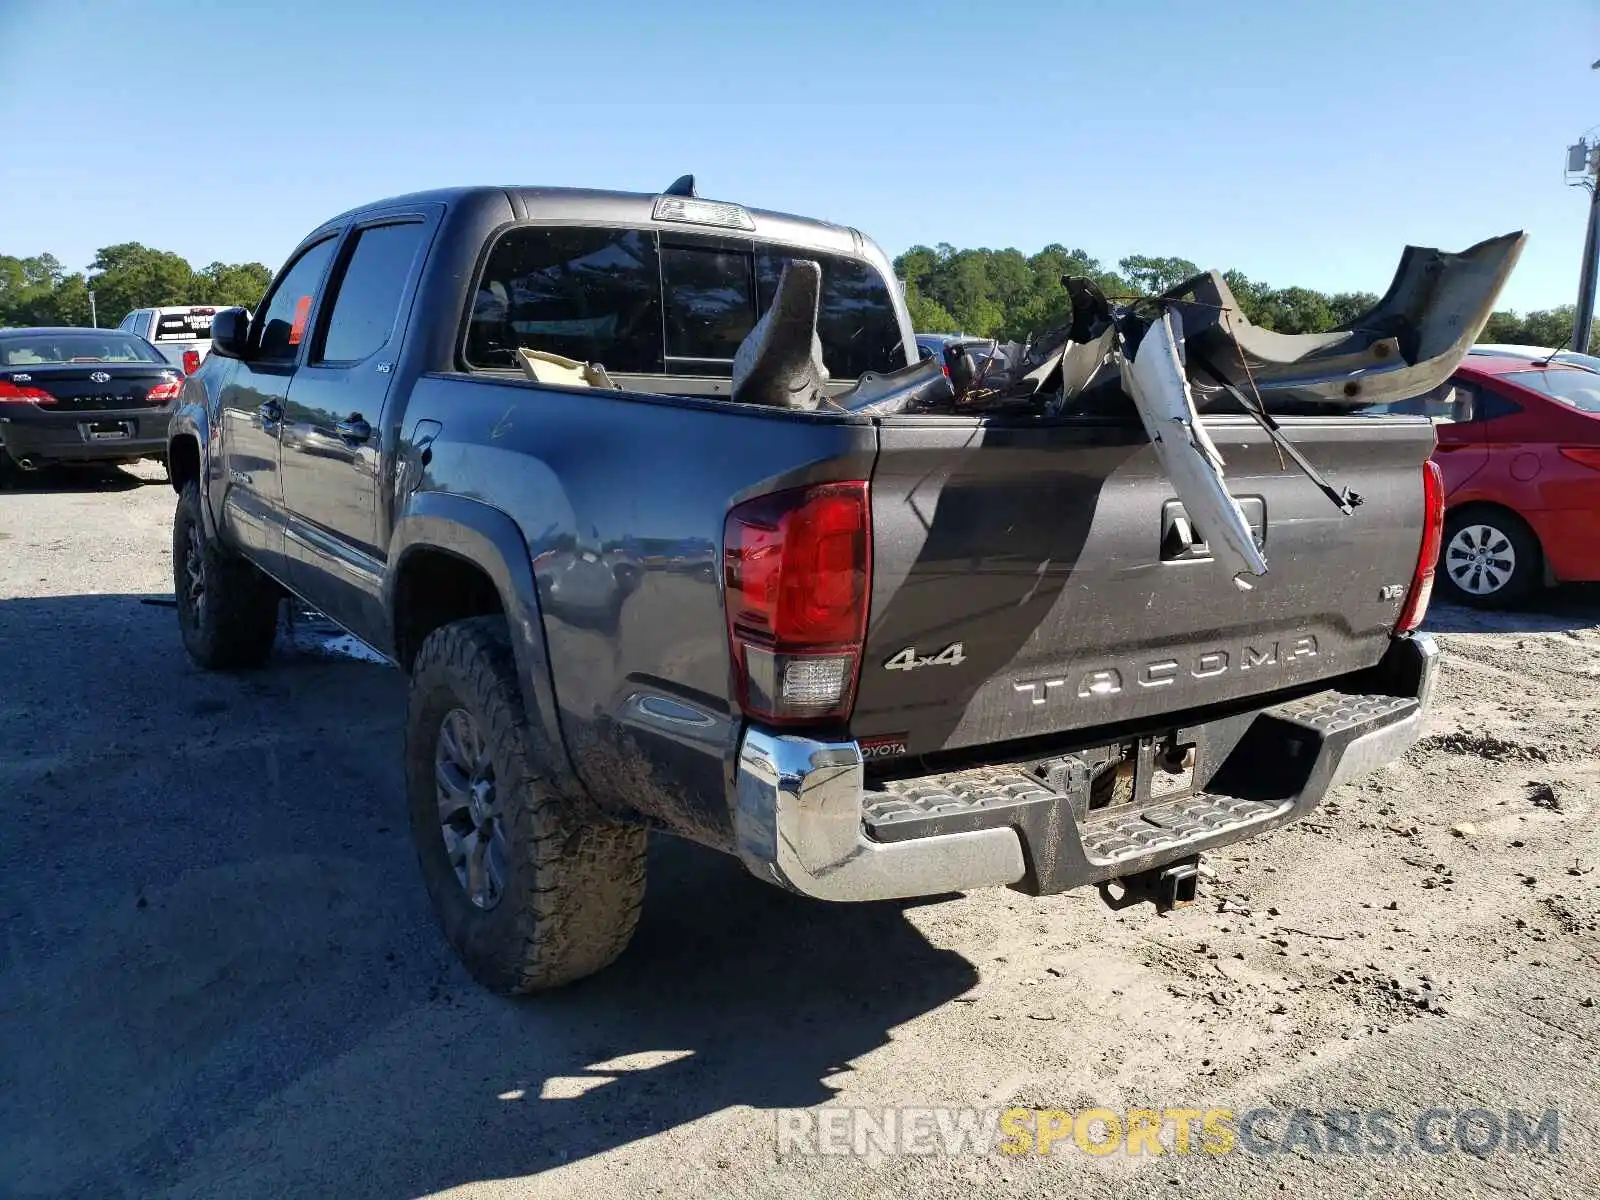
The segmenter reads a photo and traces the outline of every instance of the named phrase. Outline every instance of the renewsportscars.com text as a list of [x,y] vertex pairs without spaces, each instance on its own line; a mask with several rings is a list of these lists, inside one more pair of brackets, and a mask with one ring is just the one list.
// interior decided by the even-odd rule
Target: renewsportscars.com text
[[895,1156],[900,1155],[1044,1155],[1062,1153],[1149,1155],[1226,1154],[1396,1155],[1461,1153],[1481,1157],[1505,1153],[1557,1154],[1560,1150],[1559,1111],[1430,1108],[1408,1115],[1384,1109],[1312,1111],[1300,1109],[1257,1108],[1240,1112],[1226,1108],[1064,1109],[928,1107],[875,1108],[833,1106],[777,1112],[777,1155]]

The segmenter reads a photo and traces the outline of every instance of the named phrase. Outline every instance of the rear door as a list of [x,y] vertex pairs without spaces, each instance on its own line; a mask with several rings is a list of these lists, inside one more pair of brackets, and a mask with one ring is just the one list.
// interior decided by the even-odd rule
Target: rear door
[[377,481],[388,394],[421,266],[441,210],[432,206],[426,210],[378,217],[355,227],[342,248],[317,319],[307,359],[293,379],[285,412],[282,463],[290,583],[308,600],[349,629],[359,632],[381,627],[379,592],[385,555],[377,534]]
[[279,458],[281,433],[290,383],[300,362],[315,303],[338,240],[334,232],[306,246],[281,273],[252,324],[249,356],[233,365],[219,391],[226,479],[221,515],[230,536],[268,570],[282,579],[287,577],[282,514],[283,497]]
[[874,570],[869,630],[851,729],[854,736],[893,739],[913,754],[1128,722],[1268,692],[1373,665],[1385,650],[1417,561],[1422,523],[1422,467],[1434,444],[1432,425],[1418,418],[1282,418],[1285,431],[1327,478],[1361,493],[1366,501],[1347,517],[1290,465],[1286,470],[1267,435],[1245,417],[1212,417],[1206,422],[1227,463],[1227,478],[1263,545],[1270,572],[1242,592],[1207,552],[1203,533],[1188,520],[1141,427],[1130,421],[1056,421],[906,417],[884,420],[872,487]]

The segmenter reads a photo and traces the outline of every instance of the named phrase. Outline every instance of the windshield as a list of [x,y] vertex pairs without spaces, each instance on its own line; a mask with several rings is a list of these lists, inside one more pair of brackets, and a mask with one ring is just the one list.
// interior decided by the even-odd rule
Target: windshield
[[81,363],[165,363],[165,359],[147,343],[115,331],[85,331],[79,332],[50,332],[0,336],[0,366],[19,367]]
[[1552,369],[1509,372],[1506,376],[1509,380],[1587,413],[1600,414],[1600,374],[1581,368],[1561,369]]

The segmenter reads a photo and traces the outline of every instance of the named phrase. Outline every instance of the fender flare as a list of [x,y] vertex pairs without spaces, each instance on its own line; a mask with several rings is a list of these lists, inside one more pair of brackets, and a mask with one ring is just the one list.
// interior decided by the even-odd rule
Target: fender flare
[[201,501],[201,514],[205,535],[212,540],[218,536],[218,528],[212,505],[212,483],[210,465],[209,422],[205,406],[185,402],[171,417],[167,434],[167,457],[169,474],[174,491],[180,491],[180,483],[172,469],[174,444],[181,438],[192,438],[196,445],[199,466],[197,478]]
[[395,589],[407,558],[418,549],[448,553],[484,571],[497,590],[507,617],[529,724],[542,734],[549,752],[552,781],[565,795],[586,795],[573,768],[561,730],[555,690],[531,558],[521,529],[506,512],[477,500],[445,492],[413,493],[393,527],[381,599],[391,630],[397,629]]

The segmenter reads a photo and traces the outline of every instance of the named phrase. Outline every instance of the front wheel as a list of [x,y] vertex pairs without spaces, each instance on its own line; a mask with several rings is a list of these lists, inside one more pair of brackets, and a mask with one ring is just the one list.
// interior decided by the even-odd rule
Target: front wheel
[[1479,608],[1500,608],[1515,605],[1527,599],[1537,587],[1542,573],[1542,554],[1537,539],[1521,519],[1504,510],[1476,508],[1449,515],[1445,525],[1438,574],[1450,599]]
[[549,779],[522,700],[508,626],[502,617],[479,617],[442,626],[427,637],[412,669],[408,706],[405,761],[411,830],[424,881],[447,939],[477,981],[495,992],[515,995],[559,986],[598,972],[622,953],[636,926],[644,894],[646,830],[601,820],[558,792]]

